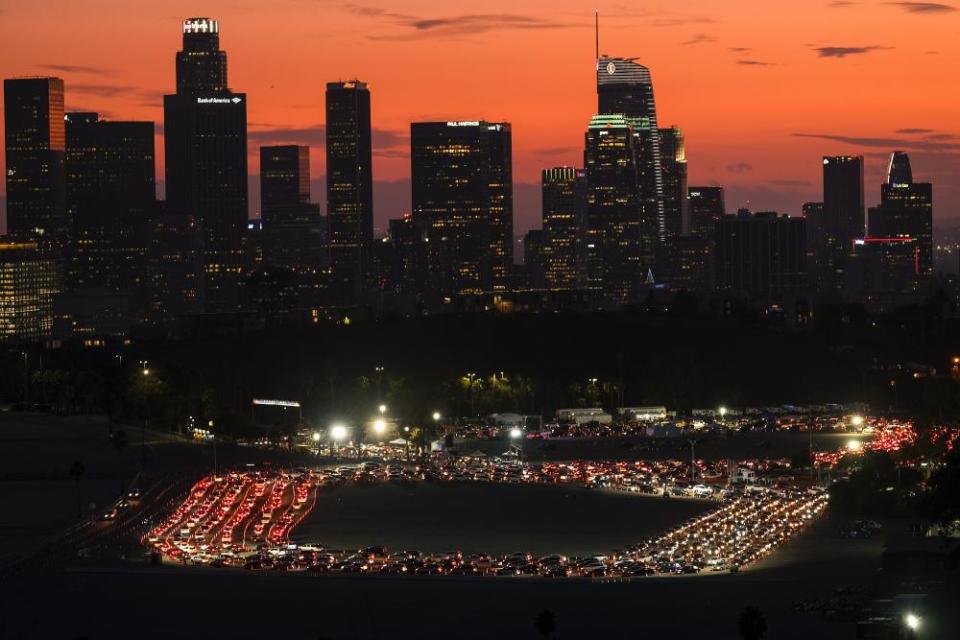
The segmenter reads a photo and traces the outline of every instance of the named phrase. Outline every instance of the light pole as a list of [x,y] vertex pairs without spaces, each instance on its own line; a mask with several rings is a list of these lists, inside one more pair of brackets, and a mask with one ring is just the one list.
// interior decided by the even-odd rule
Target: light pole
[[474,416],[474,395],[473,390],[474,382],[476,378],[476,374],[472,372],[468,372],[466,376],[469,386],[470,414],[471,420]]
[[216,441],[216,437],[213,431],[214,424],[214,420],[210,419],[208,422],[208,429],[211,442],[213,457],[213,462],[214,476],[216,476],[218,467],[217,460]]
[[[384,366],[375,366],[375,370],[377,377],[377,398],[378,404],[381,400],[382,394],[381,395],[382,384],[381,386],[382,377],[384,370]],[[383,413],[383,411],[380,412]]]
[[313,432],[312,436],[312,440],[314,444],[315,449],[315,453],[319,458],[320,450],[320,441],[321,437],[319,432]]
[[405,425],[404,429],[405,437],[404,435],[406,460],[409,462],[410,457],[409,436],[410,427]]
[[141,429],[141,455],[140,466],[142,472],[145,462],[145,433],[149,417],[149,391],[147,378],[150,374],[147,360],[141,361],[142,371],[144,378],[144,406],[145,414]]
[[696,464],[695,459],[695,449],[696,439],[688,439],[691,449],[691,484],[695,481]]
[[517,451],[518,457],[518,462],[522,462],[523,458],[523,430],[517,427],[513,427],[510,431],[510,436],[511,440],[519,441],[519,445],[513,444]]
[[333,452],[336,457],[337,454],[337,444],[347,437],[347,428],[341,424],[334,424],[330,430],[330,435],[332,440]]
[[22,351],[24,366],[25,394],[26,411],[29,411],[30,380],[28,366],[28,355],[26,351]]

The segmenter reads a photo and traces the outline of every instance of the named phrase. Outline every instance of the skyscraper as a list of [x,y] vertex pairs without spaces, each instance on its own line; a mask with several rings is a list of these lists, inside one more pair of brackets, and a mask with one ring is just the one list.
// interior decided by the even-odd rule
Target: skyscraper
[[835,299],[844,285],[844,251],[840,242],[837,218],[826,211],[823,202],[807,202],[802,205],[803,217],[806,221],[808,268],[808,276],[812,291],[820,297],[832,295]]
[[683,131],[678,127],[660,128],[659,130],[665,228],[665,237],[668,242],[680,236],[689,224],[689,199],[687,181],[687,164],[685,156],[685,141]]
[[[263,286],[273,277],[286,278],[282,269],[289,274],[290,285],[296,294],[294,301],[302,308],[320,306],[326,291],[326,270],[329,264],[327,225],[318,205],[310,202],[310,181],[309,147],[304,146],[260,147],[261,175],[261,210],[262,228],[259,233],[262,251],[263,265],[257,265],[257,273],[248,283]],[[272,267],[263,271],[260,266]],[[260,306],[266,311],[269,306]]]
[[62,259],[69,243],[69,226],[66,214],[65,197],[65,181],[64,82],[59,78],[4,79],[4,95],[7,219],[8,234],[20,240],[36,242],[40,253]]
[[228,91],[227,76],[227,62],[226,53],[219,48],[219,22],[208,18],[190,18],[183,22],[183,49],[176,54],[176,72],[177,94],[186,95],[198,95],[215,94]]
[[641,204],[644,217],[654,219],[656,223],[654,229],[657,242],[664,242],[668,235],[668,224],[665,213],[661,155],[661,142],[651,76],[648,68],[629,59],[602,56],[597,60],[598,115],[622,115],[633,120],[633,126],[641,139],[639,173]]
[[915,238],[919,252],[918,271],[919,275],[929,275],[933,273],[933,244],[932,217],[933,196],[931,183],[914,183],[909,157],[906,152],[896,151],[891,154],[887,181],[881,185],[881,202],[879,206],[870,209],[868,229],[871,238]]
[[480,121],[412,122],[411,139],[412,207],[414,220],[424,231],[428,270],[428,288],[431,294],[449,298],[451,294],[506,290],[512,264],[513,199],[511,129],[509,124]]
[[837,238],[845,256],[853,251],[853,240],[863,237],[865,228],[864,182],[863,156],[833,156],[823,158],[823,203],[824,213],[828,220],[836,220]]
[[547,286],[556,289],[571,289],[578,286],[582,252],[582,242],[586,210],[586,171],[570,167],[556,167],[543,170],[541,175],[542,213],[544,276]]
[[153,122],[113,122],[101,120],[97,113],[67,113],[66,118],[66,140],[67,206],[71,223],[72,247],[67,273],[67,285],[70,290],[99,288],[132,296],[141,288],[150,219],[154,212],[155,200],[154,127]]
[[41,254],[36,243],[0,241],[0,341],[36,341],[50,336],[53,324],[53,299],[57,292],[58,267],[55,259]]
[[531,229],[523,236],[523,249],[525,285],[530,288],[539,289],[546,286],[544,252],[545,234],[543,229]]
[[183,23],[183,50],[177,55],[177,94],[164,96],[166,185],[168,213],[191,216],[200,222],[204,237],[205,309],[212,312],[232,312],[239,308],[239,288],[244,266],[244,239],[247,217],[247,184],[246,95],[227,89],[226,54],[219,50],[219,24],[207,18],[191,18]]
[[614,308],[634,301],[640,285],[654,266],[657,220],[644,208],[641,184],[638,178],[642,171],[644,137],[637,126],[637,119],[619,115],[597,115],[591,120],[585,138],[585,167],[587,183],[587,194],[584,260],[585,286],[602,290],[604,305]]
[[312,209],[308,206],[310,197],[310,173],[309,146],[268,146],[260,148],[260,175],[261,219],[265,227],[286,222],[303,221],[304,216],[311,217]]
[[799,293],[805,284],[806,262],[806,235],[804,219],[778,215],[772,212],[760,212],[753,214],[745,210],[735,215],[724,216],[717,224],[716,271],[716,286],[746,298],[765,302],[778,301],[785,295]]
[[692,186],[688,188],[689,200],[689,225],[686,231],[690,235],[707,238],[713,238],[716,230],[716,224],[725,214],[724,188],[719,186]]
[[366,83],[358,81],[328,83],[326,91],[326,116],[327,200],[331,262],[331,295],[334,302],[340,304],[356,303],[365,285],[368,274],[368,256],[373,237],[372,148],[370,93]]

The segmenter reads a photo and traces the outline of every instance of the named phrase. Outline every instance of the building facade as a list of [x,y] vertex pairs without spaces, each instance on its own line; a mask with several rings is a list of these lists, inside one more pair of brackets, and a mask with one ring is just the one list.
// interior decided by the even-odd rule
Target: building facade
[[445,298],[457,294],[504,290],[508,287],[513,260],[513,210],[511,129],[509,124],[480,121],[417,122],[411,125],[412,212],[414,221],[423,231],[427,269],[427,291]]
[[716,285],[719,290],[729,292],[735,296],[754,301],[775,302],[789,295],[802,292],[805,285],[806,263],[806,221],[802,218],[780,216],[772,212],[759,212],[755,214],[743,210],[737,214],[724,216],[717,224],[716,257]]
[[58,266],[54,258],[40,251],[36,243],[26,242],[0,242],[0,342],[31,342],[50,337],[53,325],[53,304],[57,289]]
[[169,214],[190,216],[200,224],[204,237],[204,309],[213,312],[234,312],[240,308],[240,285],[244,269],[244,239],[248,214],[247,137],[246,94],[231,92],[226,81],[226,53],[219,49],[219,26],[216,21],[204,18],[192,18],[183,23],[183,49],[177,56],[177,94],[164,96],[164,125],[167,207]]
[[61,261],[69,245],[69,226],[66,211],[65,170],[64,85],[61,78],[22,78],[4,80],[5,155],[6,165],[7,232],[20,241],[35,242],[40,252]]
[[151,219],[155,214],[155,185],[154,126],[152,122],[115,122],[101,120],[97,113],[66,113],[66,142],[67,205],[71,226],[72,243],[67,268],[67,288],[72,291],[98,289],[129,296],[135,316],[142,309],[135,302],[144,286],[145,258]]
[[570,167],[555,167],[541,171],[541,181],[543,245],[543,263],[545,286],[554,289],[571,289],[579,286],[586,210],[586,171]]
[[870,209],[868,222],[869,234],[875,238],[913,238],[917,240],[918,256],[918,273],[926,277],[933,274],[933,191],[931,183],[914,182],[909,157],[905,152],[896,151],[892,153],[888,169],[887,181],[881,185],[881,201],[879,206]]
[[636,299],[641,283],[647,279],[655,265],[657,243],[657,220],[644,205],[640,175],[643,170],[643,146],[645,138],[641,133],[636,119],[618,115],[597,115],[591,121],[585,137],[586,209],[584,260],[584,286],[601,290],[604,305],[609,308],[616,308],[630,303]]
[[332,301],[337,304],[356,304],[366,286],[369,273],[369,251],[373,240],[372,145],[370,92],[365,82],[328,82],[326,90],[326,118],[327,204],[329,227]]
[[641,140],[638,169],[638,178],[641,207],[645,218],[655,220],[655,237],[660,242],[665,242],[668,235],[668,223],[665,210],[661,154],[661,143],[651,75],[648,68],[630,59],[600,56],[597,66],[598,115],[621,115],[633,120],[633,125]]

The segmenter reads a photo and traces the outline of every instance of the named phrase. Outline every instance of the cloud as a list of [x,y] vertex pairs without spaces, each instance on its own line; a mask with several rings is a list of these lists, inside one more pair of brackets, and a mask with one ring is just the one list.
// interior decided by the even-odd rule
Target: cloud
[[712,24],[716,22],[712,17],[701,15],[679,13],[670,11],[647,9],[636,9],[622,5],[613,5],[611,12],[604,11],[600,17],[602,21],[627,19],[633,21],[642,21],[645,27],[672,27],[699,24]]
[[861,147],[881,147],[889,149],[910,149],[934,152],[952,152],[960,150],[960,142],[956,142],[940,140],[900,138],[868,137],[861,137],[815,133],[792,133],[793,137],[821,139]]
[[[248,133],[248,140],[252,143],[263,146],[279,144],[297,144],[320,148],[325,147],[326,137],[326,130],[324,124],[309,125],[305,127],[286,127],[251,123]],[[408,146],[409,137],[406,133],[393,130],[373,128],[371,134],[375,155],[383,157],[397,157],[397,149]],[[401,157],[408,154],[404,151]]]
[[742,60],[737,60],[737,64],[747,66],[775,66],[777,63],[748,59],[740,59]]
[[813,186],[811,182],[805,180],[793,179],[777,179],[769,181],[769,183],[784,188],[805,188]]
[[71,93],[90,95],[108,98],[130,93],[136,90],[134,87],[119,85],[91,84],[84,83],[68,83],[65,89]]
[[51,71],[61,73],[92,74],[100,74],[108,72],[108,69],[102,67],[78,65],[58,64],[42,64],[39,68]]
[[732,52],[741,53],[747,53],[752,51],[752,48],[748,47],[731,47],[727,49]]
[[934,133],[934,130],[930,129],[922,128],[903,128],[895,130],[895,133],[906,134],[913,134]]
[[830,8],[844,8],[861,4],[858,2],[839,0],[836,1],[832,2],[827,5]]
[[380,8],[362,5],[346,4],[341,8],[350,13],[370,18],[381,18],[403,29],[404,33],[378,36],[370,35],[369,39],[397,40],[427,37],[446,37],[466,35],[501,30],[542,30],[575,27],[582,27],[587,25],[555,21],[534,15],[507,13],[478,13],[447,16],[421,16],[388,11]]
[[700,44],[705,43],[715,42],[716,38],[708,34],[701,33],[695,35],[689,40],[680,43],[681,45],[688,46]]
[[835,58],[843,58],[852,55],[856,55],[865,54],[873,51],[882,50],[888,50],[894,48],[889,46],[871,45],[869,46],[834,46],[818,47],[814,48],[820,57]]
[[738,162],[727,165],[726,170],[732,173],[744,173],[752,171],[753,167],[749,163],[743,162]]
[[956,12],[957,8],[951,5],[941,3],[925,2],[888,2],[885,4],[897,6],[910,13],[945,13]]

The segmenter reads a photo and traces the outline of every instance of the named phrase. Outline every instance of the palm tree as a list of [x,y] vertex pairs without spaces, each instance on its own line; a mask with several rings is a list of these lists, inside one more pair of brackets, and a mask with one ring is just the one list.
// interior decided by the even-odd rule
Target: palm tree
[[767,624],[764,616],[760,610],[752,606],[748,606],[741,611],[738,620],[738,626],[741,637],[745,640],[760,640],[765,634],[767,630]]
[[80,492],[80,481],[86,470],[84,464],[78,460],[73,463],[69,469],[69,473],[74,480],[76,485],[77,507],[77,518],[82,519],[82,504]]
[[549,638],[556,629],[556,620],[553,612],[545,609],[537,614],[534,625],[540,634],[545,638]]

